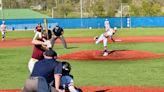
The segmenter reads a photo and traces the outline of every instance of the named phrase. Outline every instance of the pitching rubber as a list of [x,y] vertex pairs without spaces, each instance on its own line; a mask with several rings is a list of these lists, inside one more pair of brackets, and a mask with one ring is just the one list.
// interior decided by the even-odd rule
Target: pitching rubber
[[118,39],[114,40],[117,42],[121,42],[123,40]]

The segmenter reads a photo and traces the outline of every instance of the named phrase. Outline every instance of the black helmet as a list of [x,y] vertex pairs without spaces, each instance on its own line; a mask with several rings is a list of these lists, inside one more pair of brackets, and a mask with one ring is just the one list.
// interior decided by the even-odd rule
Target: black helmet
[[[48,29],[48,34],[45,29],[44,31],[43,29],[42,34],[42,38],[48,39],[51,39],[52,35],[51,30]],[[47,38],[47,37],[48,37],[49,38]]]
[[68,62],[64,61],[62,63],[62,74],[64,75],[68,75],[69,74],[71,70],[71,66]]

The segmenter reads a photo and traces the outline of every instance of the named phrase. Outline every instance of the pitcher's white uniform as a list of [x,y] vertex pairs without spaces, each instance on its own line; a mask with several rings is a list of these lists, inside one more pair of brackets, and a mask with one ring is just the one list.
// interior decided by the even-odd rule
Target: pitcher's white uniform
[[104,48],[106,45],[107,47],[108,37],[111,37],[115,31],[114,29],[110,28],[109,30],[100,35],[95,43],[97,44],[102,41],[103,41]]
[[101,41],[103,41],[104,49],[103,54],[104,52],[103,56],[107,56],[108,54],[107,46],[108,38],[109,36],[110,38],[114,43],[115,41],[112,36],[117,30],[116,26],[114,29],[110,28],[105,32],[103,33],[98,37],[94,38],[96,41],[95,43],[97,44]]

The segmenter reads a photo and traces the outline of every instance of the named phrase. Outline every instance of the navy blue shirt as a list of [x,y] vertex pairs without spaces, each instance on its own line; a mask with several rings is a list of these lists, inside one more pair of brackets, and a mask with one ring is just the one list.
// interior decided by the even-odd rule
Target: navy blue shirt
[[41,60],[35,63],[32,74],[30,75],[34,77],[40,76],[43,77],[47,80],[48,84],[49,83],[53,81],[54,81],[54,74],[62,74],[62,66],[61,62],[59,62],[53,59],[44,59],[42,60]]
[[64,30],[60,27],[57,28],[59,29],[54,28],[53,31],[53,32],[55,36],[59,36],[63,34],[62,33]]

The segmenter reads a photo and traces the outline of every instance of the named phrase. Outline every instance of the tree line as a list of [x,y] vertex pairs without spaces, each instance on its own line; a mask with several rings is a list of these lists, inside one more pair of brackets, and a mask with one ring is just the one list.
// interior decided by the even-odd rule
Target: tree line
[[85,17],[117,17],[124,16],[122,17],[129,16],[164,16],[164,10],[162,10],[164,6],[164,1],[162,0],[3,0],[3,7],[4,9],[17,8],[29,8],[32,6],[36,6],[41,5],[42,7],[42,9],[40,10],[36,10],[47,15],[52,16],[52,12],[53,13],[53,17],[60,18],[72,18],[81,17],[81,6],[82,8],[82,16]]

